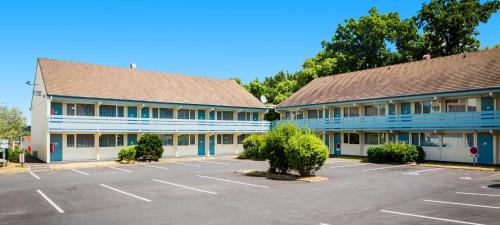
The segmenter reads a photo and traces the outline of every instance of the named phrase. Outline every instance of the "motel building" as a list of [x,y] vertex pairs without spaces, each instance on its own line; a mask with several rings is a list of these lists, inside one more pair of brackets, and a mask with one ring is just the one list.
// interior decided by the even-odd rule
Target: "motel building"
[[230,154],[239,154],[242,150],[242,141],[248,134],[268,132],[270,123],[262,120],[267,107],[234,81],[141,70],[133,64],[126,68],[95,65],[39,58],[37,62],[35,80],[31,105],[32,123],[32,147],[34,155],[47,163],[61,161],[105,160],[116,159],[119,151],[127,146],[136,144],[138,139],[145,133],[158,133],[164,145],[163,157],[204,156]]
[[318,133],[330,150],[331,155],[366,156],[368,147],[389,142],[403,142],[422,146],[426,153],[426,160],[472,163],[474,158],[469,149],[475,147],[479,149],[478,164],[500,164],[500,48],[478,52],[461,54],[444,57],[432,58],[428,55],[419,61],[318,78],[308,84],[276,107],[281,119],[277,124],[291,122],[305,129],[310,129]]

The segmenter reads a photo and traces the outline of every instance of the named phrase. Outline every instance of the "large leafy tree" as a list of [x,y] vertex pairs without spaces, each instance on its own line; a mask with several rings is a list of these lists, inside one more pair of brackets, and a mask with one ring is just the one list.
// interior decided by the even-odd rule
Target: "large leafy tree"
[[7,139],[11,141],[16,140],[20,140],[25,132],[24,133],[25,123],[25,118],[22,113],[20,109],[15,107],[10,109],[4,105],[0,105],[0,139]]
[[476,27],[481,23],[486,23],[489,19],[500,7],[500,3],[498,0],[490,1],[481,4],[479,0],[433,0],[428,3],[424,3],[421,9],[415,18],[419,27],[423,29],[425,40],[425,45],[430,54],[434,56],[443,56],[461,53],[468,51],[475,51],[479,49],[480,45],[479,41],[476,37],[479,33]]

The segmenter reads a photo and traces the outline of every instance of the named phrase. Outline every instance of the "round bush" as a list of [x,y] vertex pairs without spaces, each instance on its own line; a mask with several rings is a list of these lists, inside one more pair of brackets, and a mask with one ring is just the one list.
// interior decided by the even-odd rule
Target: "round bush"
[[121,150],[118,154],[119,161],[125,161],[128,163],[135,160],[136,156],[136,146],[134,145],[126,147],[125,148]]
[[417,157],[416,161],[417,163],[421,163],[425,161],[426,153],[422,147],[420,146],[416,146],[417,153]]
[[368,156],[368,161],[376,163],[401,163],[414,162],[417,160],[418,152],[416,146],[415,146],[400,142],[396,143],[387,143],[382,146],[373,146],[369,148],[367,152]]
[[290,123],[282,124],[278,126],[271,131],[266,135],[264,148],[265,156],[269,161],[270,166],[269,171],[273,173],[276,172],[283,174],[285,174],[288,172],[289,168],[288,162],[285,151],[287,147],[289,139],[293,136],[297,134],[301,133],[300,129]]
[[320,169],[323,166],[329,155],[328,148],[324,145],[322,140],[315,135],[310,133],[303,133],[297,134],[290,138],[286,154],[290,168],[297,171],[301,176],[309,176]]
[[243,144],[244,151],[240,154],[239,158],[243,159],[264,160],[265,158],[264,148],[265,146],[265,135],[261,134],[253,134],[244,139]]
[[136,150],[136,159],[139,161],[158,161],[161,157],[163,153],[163,144],[158,134],[144,134],[139,140],[137,143]]
[[380,145],[378,146],[370,146],[367,151],[368,159],[370,162],[377,163],[383,163],[387,161],[386,157],[385,150],[384,146]]

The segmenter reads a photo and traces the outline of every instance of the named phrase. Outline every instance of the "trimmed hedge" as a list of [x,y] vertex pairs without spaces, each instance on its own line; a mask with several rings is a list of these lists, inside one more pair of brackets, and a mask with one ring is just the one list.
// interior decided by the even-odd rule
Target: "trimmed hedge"
[[162,157],[163,151],[163,144],[158,134],[144,134],[139,140],[137,143],[136,150],[136,160],[141,161],[157,161]]
[[266,135],[264,149],[265,155],[268,160],[270,165],[269,172],[276,173],[287,174],[290,168],[289,167],[288,160],[286,154],[286,150],[288,147],[288,142],[290,138],[296,135],[301,133],[300,129],[290,123],[282,124],[278,126],[271,131]]
[[136,146],[134,145],[123,148],[118,154],[118,156],[120,163],[121,161],[125,161],[128,163],[135,160],[136,156]]
[[265,144],[265,135],[261,134],[252,134],[244,139],[243,144],[244,151],[242,152],[238,158],[243,159],[264,160],[266,159],[264,150]]
[[417,147],[415,146],[400,142],[396,143],[387,143],[381,146],[370,146],[367,152],[368,156],[368,161],[376,163],[401,163],[414,162],[417,160],[419,153],[418,155]]
[[425,161],[426,156],[426,152],[424,150],[421,146],[416,146],[417,151],[418,153],[417,152],[417,157],[416,161],[417,163],[421,163]]
[[317,171],[323,166],[329,155],[328,148],[324,144],[322,140],[315,135],[311,133],[307,133],[303,134],[297,134],[290,139],[288,143],[288,147],[286,151],[288,161],[290,168],[298,172],[302,176],[309,176],[313,174]]

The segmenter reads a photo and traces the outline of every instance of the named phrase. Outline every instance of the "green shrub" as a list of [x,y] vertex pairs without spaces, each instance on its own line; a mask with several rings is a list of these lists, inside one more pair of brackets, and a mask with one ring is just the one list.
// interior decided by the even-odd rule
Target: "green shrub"
[[138,140],[136,148],[136,159],[139,161],[157,161],[162,157],[163,151],[163,144],[158,134],[145,134]]
[[121,161],[125,161],[128,163],[135,160],[136,156],[136,146],[134,145],[123,148],[118,154],[118,156],[120,163]]
[[[30,155],[27,151],[27,149],[19,149],[19,147],[17,147],[13,149],[11,148],[8,149],[8,155],[6,156],[8,161],[10,162],[19,163],[19,154],[23,153],[25,154],[25,158],[29,156]],[[0,157],[1,159],[1,155],[0,153]]]
[[289,166],[286,154],[286,151],[289,139],[297,134],[301,133],[300,129],[298,129],[294,124],[289,123],[287,124],[282,124],[278,126],[271,131],[266,135],[265,142],[264,150],[266,158],[269,162],[270,166],[269,171],[273,173],[277,172],[282,174],[286,174],[289,170]]
[[298,172],[302,176],[308,176],[312,175],[316,171],[317,171],[323,166],[329,155],[328,148],[324,144],[322,140],[315,135],[311,133],[300,133],[290,137],[286,152],[287,157],[290,168]]
[[373,146],[369,148],[367,153],[368,155],[368,161],[376,163],[401,163],[414,162],[417,160],[418,152],[416,146],[411,145],[401,142],[395,143],[387,143],[382,146]]
[[416,162],[419,163],[421,163],[425,161],[426,153],[422,147],[420,146],[416,146],[417,154]]
[[265,144],[265,135],[261,134],[253,134],[244,139],[243,144],[244,151],[240,154],[239,158],[242,159],[265,160],[265,154],[264,150]]

